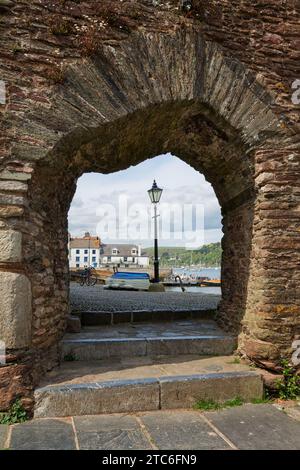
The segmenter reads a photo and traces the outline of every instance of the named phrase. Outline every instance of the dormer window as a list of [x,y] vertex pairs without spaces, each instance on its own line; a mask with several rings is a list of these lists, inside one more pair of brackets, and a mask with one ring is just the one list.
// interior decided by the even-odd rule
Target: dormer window
[[118,249],[117,248],[113,248],[112,250],[112,254],[115,255],[119,254],[118,253]]
[[136,255],[137,253],[136,247],[135,249],[134,247],[131,251],[132,255]]

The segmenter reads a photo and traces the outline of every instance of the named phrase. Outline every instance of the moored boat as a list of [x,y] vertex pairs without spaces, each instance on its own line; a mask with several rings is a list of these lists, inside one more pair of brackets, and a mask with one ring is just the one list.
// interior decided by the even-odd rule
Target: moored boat
[[214,280],[204,280],[201,282],[201,286],[210,287],[220,287],[221,285],[221,280],[217,279],[212,279]]
[[150,277],[148,273],[121,272],[115,272],[111,277],[106,280],[106,288],[110,289],[127,290],[145,290],[145,291],[149,290],[150,282]]

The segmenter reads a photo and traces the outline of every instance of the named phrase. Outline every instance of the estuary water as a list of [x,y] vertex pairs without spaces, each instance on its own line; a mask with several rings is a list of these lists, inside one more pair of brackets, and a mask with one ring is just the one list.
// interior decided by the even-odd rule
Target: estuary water
[[[215,268],[192,268],[186,267],[188,268],[173,268],[173,275],[180,275],[183,279],[191,278],[191,279],[199,277],[207,277],[211,279],[221,279],[221,267]],[[187,292],[208,294],[221,295],[221,287],[205,287],[191,286],[185,288]],[[166,287],[166,291],[181,292],[181,287]]]

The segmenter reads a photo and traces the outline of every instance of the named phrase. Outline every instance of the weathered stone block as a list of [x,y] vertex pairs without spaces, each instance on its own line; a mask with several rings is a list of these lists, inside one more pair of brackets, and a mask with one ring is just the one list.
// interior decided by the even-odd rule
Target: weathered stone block
[[102,339],[96,340],[94,339],[62,340],[62,357],[71,353],[81,360],[98,360],[107,358],[118,357],[145,356],[147,353],[147,345],[145,339],[134,338],[132,339],[127,338],[121,339]]
[[0,340],[5,342],[6,348],[17,349],[29,346],[31,337],[31,288],[29,279],[25,275],[16,273],[4,272],[0,272]]
[[14,217],[18,217],[22,216],[24,212],[24,208],[22,207],[15,206],[11,205],[6,205],[2,207],[0,207],[0,217],[7,218]]
[[79,317],[75,316],[68,316],[67,321],[67,331],[70,333],[79,333],[81,330],[81,322]]
[[28,188],[28,186],[27,184],[23,182],[13,181],[1,181],[0,179],[0,191],[9,191],[22,192],[26,192]]
[[35,391],[35,417],[56,417],[97,414],[153,410],[159,409],[159,384],[157,379],[145,378],[147,379],[134,380],[114,381],[98,383],[88,383],[57,386],[40,388]]
[[236,397],[240,397],[246,401],[256,398],[261,398],[263,393],[263,383],[259,374],[252,372],[230,372],[226,373],[221,373],[172,377],[165,377],[159,379],[161,390],[161,409],[184,408],[193,407],[198,400],[213,400],[218,402],[222,402]]
[[22,255],[22,236],[21,232],[10,230],[5,231],[0,231],[0,262],[20,262]]
[[30,180],[32,176],[30,173],[22,172],[13,172],[6,170],[5,170],[0,173],[0,179],[3,180],[22,181],[26,181]]

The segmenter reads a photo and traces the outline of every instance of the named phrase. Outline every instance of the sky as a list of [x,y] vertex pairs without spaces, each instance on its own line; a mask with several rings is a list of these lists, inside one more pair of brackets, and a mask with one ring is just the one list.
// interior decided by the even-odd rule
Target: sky
[[81,236],[87,231],[94,235],[98,235],[104,243],[135,243],[144,247],[153,246],[153,209],[147,191],[152,185],[154,178],[163,191],[158,209],[159,231],[159,246],[186,246],[186,248],[194,249],[208,243],[219,242],[222,236],[220,208],[212,186],[205,180],[204,176],[178,158],[170,154],[165,154],[145,161],[126,170],[107,175],[95,173],[86,173],[78,179],[76,191],[69,212],[69,231],[72,236]]

